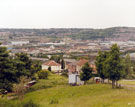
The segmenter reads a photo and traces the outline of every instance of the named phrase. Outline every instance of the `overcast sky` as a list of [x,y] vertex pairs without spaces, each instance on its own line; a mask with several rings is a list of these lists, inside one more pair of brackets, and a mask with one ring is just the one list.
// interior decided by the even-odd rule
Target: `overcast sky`
[[103,28],[119,26],[124,26],[135,27],[135,0],[0,0],[0,28]]

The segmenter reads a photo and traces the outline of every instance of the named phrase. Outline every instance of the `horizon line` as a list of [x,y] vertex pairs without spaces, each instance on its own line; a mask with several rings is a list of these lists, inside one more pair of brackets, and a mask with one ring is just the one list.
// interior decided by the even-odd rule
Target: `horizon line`
[[33,27],[11,27],[13,28],[9,27],[0,27],[0,29],[102,29],[115,28],[121,27],[122,28],[135,28],[135,25],[134,27],[132,26],[133,27],[125,26],[112,26],[112,27],[98,28],[82,27],[54,27],[42,28],[38,27],[40,28],[36,27],[31,28]]

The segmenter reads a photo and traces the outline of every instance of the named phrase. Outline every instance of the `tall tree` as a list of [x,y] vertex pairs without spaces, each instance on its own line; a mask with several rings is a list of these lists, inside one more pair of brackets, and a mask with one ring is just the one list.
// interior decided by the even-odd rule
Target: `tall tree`
[[61,68],[64,69],[65,69],[65,63],[64,59],[62,59],[61,64]]
[[117,44],[113,44],[115,45],[112,45],[111,50],[109,55],[105,61],[105,66],[106,64],[105,69],[108,73],[108,77],[111,81],[112,79],[112,88],[115,88],[116,84],[115,86],[115,83],[122,78],[120,77],[123,77],[124,73],[123,66],[121,62],[120,53],[121,55],[119,47],[118,48]]
[[16,75],[15,77],[16,72],[15,67],[14,67],[12,59],[9,57],[9,51],[8,53],[7,48],[3,47],[0,47],[0,89],[4,89],[8,91],[11,91],[12,89],[12,83],[16,82],[17,80]]
[[85,85],[86,83],[92,76],[93,69],[89,66],[89,63],[87,63],[82,67],[82,71],[80,75],[80,78],[83,82],[84,80]]
[[100,50],[96,59],[96,63],[95,61],[97,71],[100,78],[102,78],[102,82],[104,83],[104,79],[106,79],[108,75],[108,71],[107,73],[105,69],[104,70],[105,64],[106,63],[104,63],[109,54],[108,52],[102,52]]
[[131,63],[131,59],[129,53],[128,53],[125,58],[124,63],[125,61],[124,65],[125,63],[125,68],[126,78],[130,78],[132,73],[132,69],[131,68],[132,64]]

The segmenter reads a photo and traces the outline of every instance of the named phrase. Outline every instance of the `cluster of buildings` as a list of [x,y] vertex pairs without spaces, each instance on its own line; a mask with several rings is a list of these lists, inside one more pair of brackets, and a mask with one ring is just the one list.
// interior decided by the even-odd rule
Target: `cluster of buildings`
[[135,49],[135,42],[133,41],[122,42],[120,41],[92,41],[88,40],[84,41],[78,40],[68,40],[68,42],[61,41],[59,42],[54,42],[36,43],[32,43],[29,41],[25,41],[21,40],[19,41],[11,41],[7,43],[3,42],[4,43],[0,46],[8,47],[6,48],[9,49],[12,54],[19,53],[23,52],[28,54],[28,55],[36,57],[40,55],[39,54],[51,55],[55,54],[59,54],[68,55],[72,54],[76,56],[88,55],[91,56],[97,56],[98,51],[108,51],[112,45],[112,44],[116,44],[115,43],[119,45],[121,52],[129,52],[131,51],[133,53]]
[[[29,36],[26,36],[27,32],[24,36],[23,31],[21,34],[19,33],[12,35],[8,32],[0,32],[0,41],[2,44],[2,46],[4,46],[11,50],[11,53],[16,53],[23,52],[28,54],[32,56],[36,56],[41,53],[44,54],[48,54],[46,55],[52,54],[63,53],[67,55],[67,54],[78,53],[76,54],[80,53],[84,54],[89,53],[87,54],[96,56],[98,51],[100,50],[103,51],[109,50],[113,43],[114,45],[115,43],[119,45],[122,52],[133,51],[135,50],[135,41],[121,41],[103,40],[88,40],[74,39],[67,37],[57,38],[55,39],[43,36],[35,36],[34,34],[30,33],[29,32]],[[22,36],[19,36],[20,35]]]
[[82,67],[86,64],[84,63],[89,63],[89,65],[93,70],[93,74],[94,74],[98,73],[96,72],[96,68],[95,63],[91,62],[88,61],[90,60],[82,59],[78,61],[77,61],[73,59],[65,59],[65,70],[62,69],[61,64],[58,63],[52,60],[50,60],[42,64],[42,70],[48,70],[50,67],[51,71],[52,71],[58,74],[61,74],[63,72],[67,72],[67,73],[69,77],[69,83],[72,84],[76,84],[80,85],[84,83],[84,82],[80,80],[79,76],[82,70],[81,71]]
[[[83,59],[82,59],[78,61],[79,60],[69,59],[64,59],[65,66],[65,70],[68,70],[68,74],[76,74],[74,73],[79,74],[80,73],[82,68],[85,63],[89,63],[89,66],[92,67],[94,72],[96,72],[96,67],[94,62],[90,62],[89,60]],[[50,67],[52,68],[50,69],[56,73],[61,73],[63,70],[61,66],[62,65],[58,63],[53,60],[51,60],[44,62],[42,65],[42,70],[48,70],[49,66]]]

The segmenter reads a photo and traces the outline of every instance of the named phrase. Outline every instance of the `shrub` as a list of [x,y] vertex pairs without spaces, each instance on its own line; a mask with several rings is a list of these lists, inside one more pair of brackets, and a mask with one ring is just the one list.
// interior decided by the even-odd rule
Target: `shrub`
[[61,75],[65,77],[68,77],[68,72],[62,72],[62,74]]
[[17,103],[12,102],[7,100],[0,100],[0,107],[20,107],[22,106]]
[[14,103],[16,102],[12,102],[8,100],[0,100],[0,107],[39,107],[39,105],[34,103],[32,100],[30,100],[26,102],[20,103],[18,102]]
[[27,86],[26,83],[27,83],[31,80],[26,77],[22,76],[21,78],[20,76],[20,82],[18,84],[14,84],[13,86],[13,90],[16,94],[18,96],[19,100],[23,100],[24,95],[27,90]]
[[52,71],[50,65],[48,68],[49,71]]
[[39,71],[38,74],[37,72],[39,79],[48,79],[49,71],[41,70],[43,71]]
[[29,101],[22,104],[22,107],[39,107],[39,105],[34,103],[32,100],[29,100]]
[[59,103],[58,99],[54,98],[50,100],[50,104],[58,104]]

